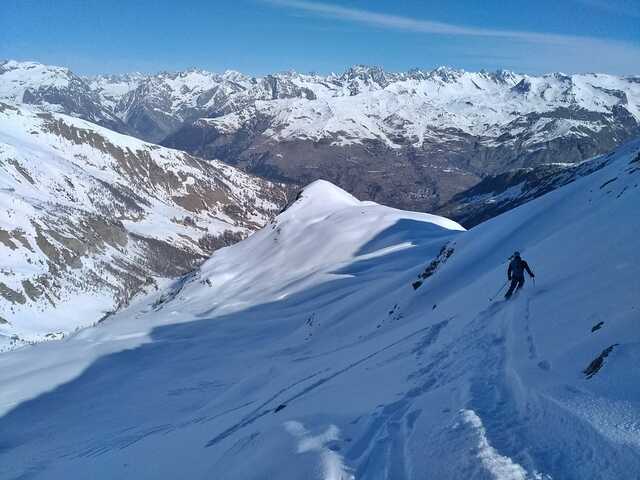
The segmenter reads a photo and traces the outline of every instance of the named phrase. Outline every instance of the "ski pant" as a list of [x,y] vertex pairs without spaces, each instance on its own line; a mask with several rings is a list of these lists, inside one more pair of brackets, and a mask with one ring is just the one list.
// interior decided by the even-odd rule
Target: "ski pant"
[[524,275],[520,277],[512,277],[510,286],[505,296],[505,298],[510,298],[513,293],[518,290],[524,285],[525,281]]

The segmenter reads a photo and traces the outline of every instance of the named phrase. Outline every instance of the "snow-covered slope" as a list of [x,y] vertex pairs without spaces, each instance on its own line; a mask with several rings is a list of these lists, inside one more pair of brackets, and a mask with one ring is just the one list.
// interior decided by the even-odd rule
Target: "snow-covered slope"
[[472,227],[489,219],[534,199],[606,166],[613,159],[613,154],[609,153],[576,164],[560,163],[545,164],[527,168],[516,169],[500,174],[484,177],[481,182],[469,189],[457,194],[448,202],[437,209],[437,213],[456,220],[468,228]]
[[250,176],[217,161],[203,161],[185,154],[119,134],[85,121],[58,114],[44,113],[0,103],[0,311],[0,350],[12,343],[61,336],[79,327],[93,324],[129,300],[139,289],[154,287],[156,278],[180,275],[194,268],[215,249],[238,240],[265,224],[284,205],[284,195],[277,186]]
[[105,75],[87,78],[85,80],[93,91],[98,94],[103,104],[112,110],[115,111],[119,102],[128,94],[136,88],[148,77],[142,73],[134,72],[136,73],[117,75],[118,74],[109,75]]
[[[5,478],[103,478],[346,479],[623,479],[640,477],[640,331],[638,327],[640,276],[636,253],[640,224],[640,142],[619,148],[603,168],[468,231],[443,218],[404,212],[361,201],[325,182],[313,183],[282,215],[243,242],[215,253],[198,272],[183,278],[152,299],[143,299],[99,325],[65,340],[26,348],[0,356],[0,477]],[[515,248],[521,250],[537,275],[511,302],[490,301],[505,280],[506,259]]]

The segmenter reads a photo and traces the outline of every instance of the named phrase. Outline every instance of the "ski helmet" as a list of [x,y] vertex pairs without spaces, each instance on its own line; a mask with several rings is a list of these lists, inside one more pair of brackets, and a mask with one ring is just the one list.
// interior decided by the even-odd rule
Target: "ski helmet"
[[515,251],[513,254],[514,257],[520,257],[520,253],[519,251]]

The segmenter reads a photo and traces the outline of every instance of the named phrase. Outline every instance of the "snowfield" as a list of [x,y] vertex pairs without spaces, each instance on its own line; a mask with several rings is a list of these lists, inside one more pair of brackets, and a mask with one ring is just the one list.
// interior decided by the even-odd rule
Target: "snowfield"
[[[441,217],[401,211],[357,199],[327,182],[316,182],[271,223],[239,244],[218,251],[198,270],[101,323],[64,340],[21,349],[0,356],[0,478],[191,479],[545,479],[630,479],[640,477],[640,362],[640,281],[637,248],[640,231],[640,142],[634,142],[609,155],[603,168],[470,230]],[[504,282],[508,255],[518,248],[537,275],[512,301],[490,300]]]

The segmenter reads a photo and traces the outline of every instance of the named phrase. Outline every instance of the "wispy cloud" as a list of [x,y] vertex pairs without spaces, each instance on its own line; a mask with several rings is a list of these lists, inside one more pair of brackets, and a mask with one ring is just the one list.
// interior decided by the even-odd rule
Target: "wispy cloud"
[[[412,32],[459,36],[467,36],[515,39],[533,43],[542,43],[564,45],[572,45],[578,42],[610,41],[588,37],[515,30],[506,30],[472,27],[409,17],[380,13],[367,10],[349,8],[327,3],[298,0],[265,0],[270,4],[282,7],[294,9],[341,20],[361,23],[374,26]],[[581,0],[588,2],[597,2],[600,0]]]
[[[458,37],[472,37],[490,39],[502,39],[529,45],[536,45],[543,49],[547,56],[553,52],[560,58],[573,59],[572,65],[580,64],[579,60],[583,60],[581,69],[623,71],[627,73],[637,72],[640,56],[640,46],[626,42],[603,38],[521,30],[508,30],[488,28],[481,28],[376,12],[368,10],[345,7],[328,3],[303,0],[261,0],[274,6],[341,21],[357,23],[374,27],[409,32]],[[605,5],[605,0],[576,0],[580,2]]]

